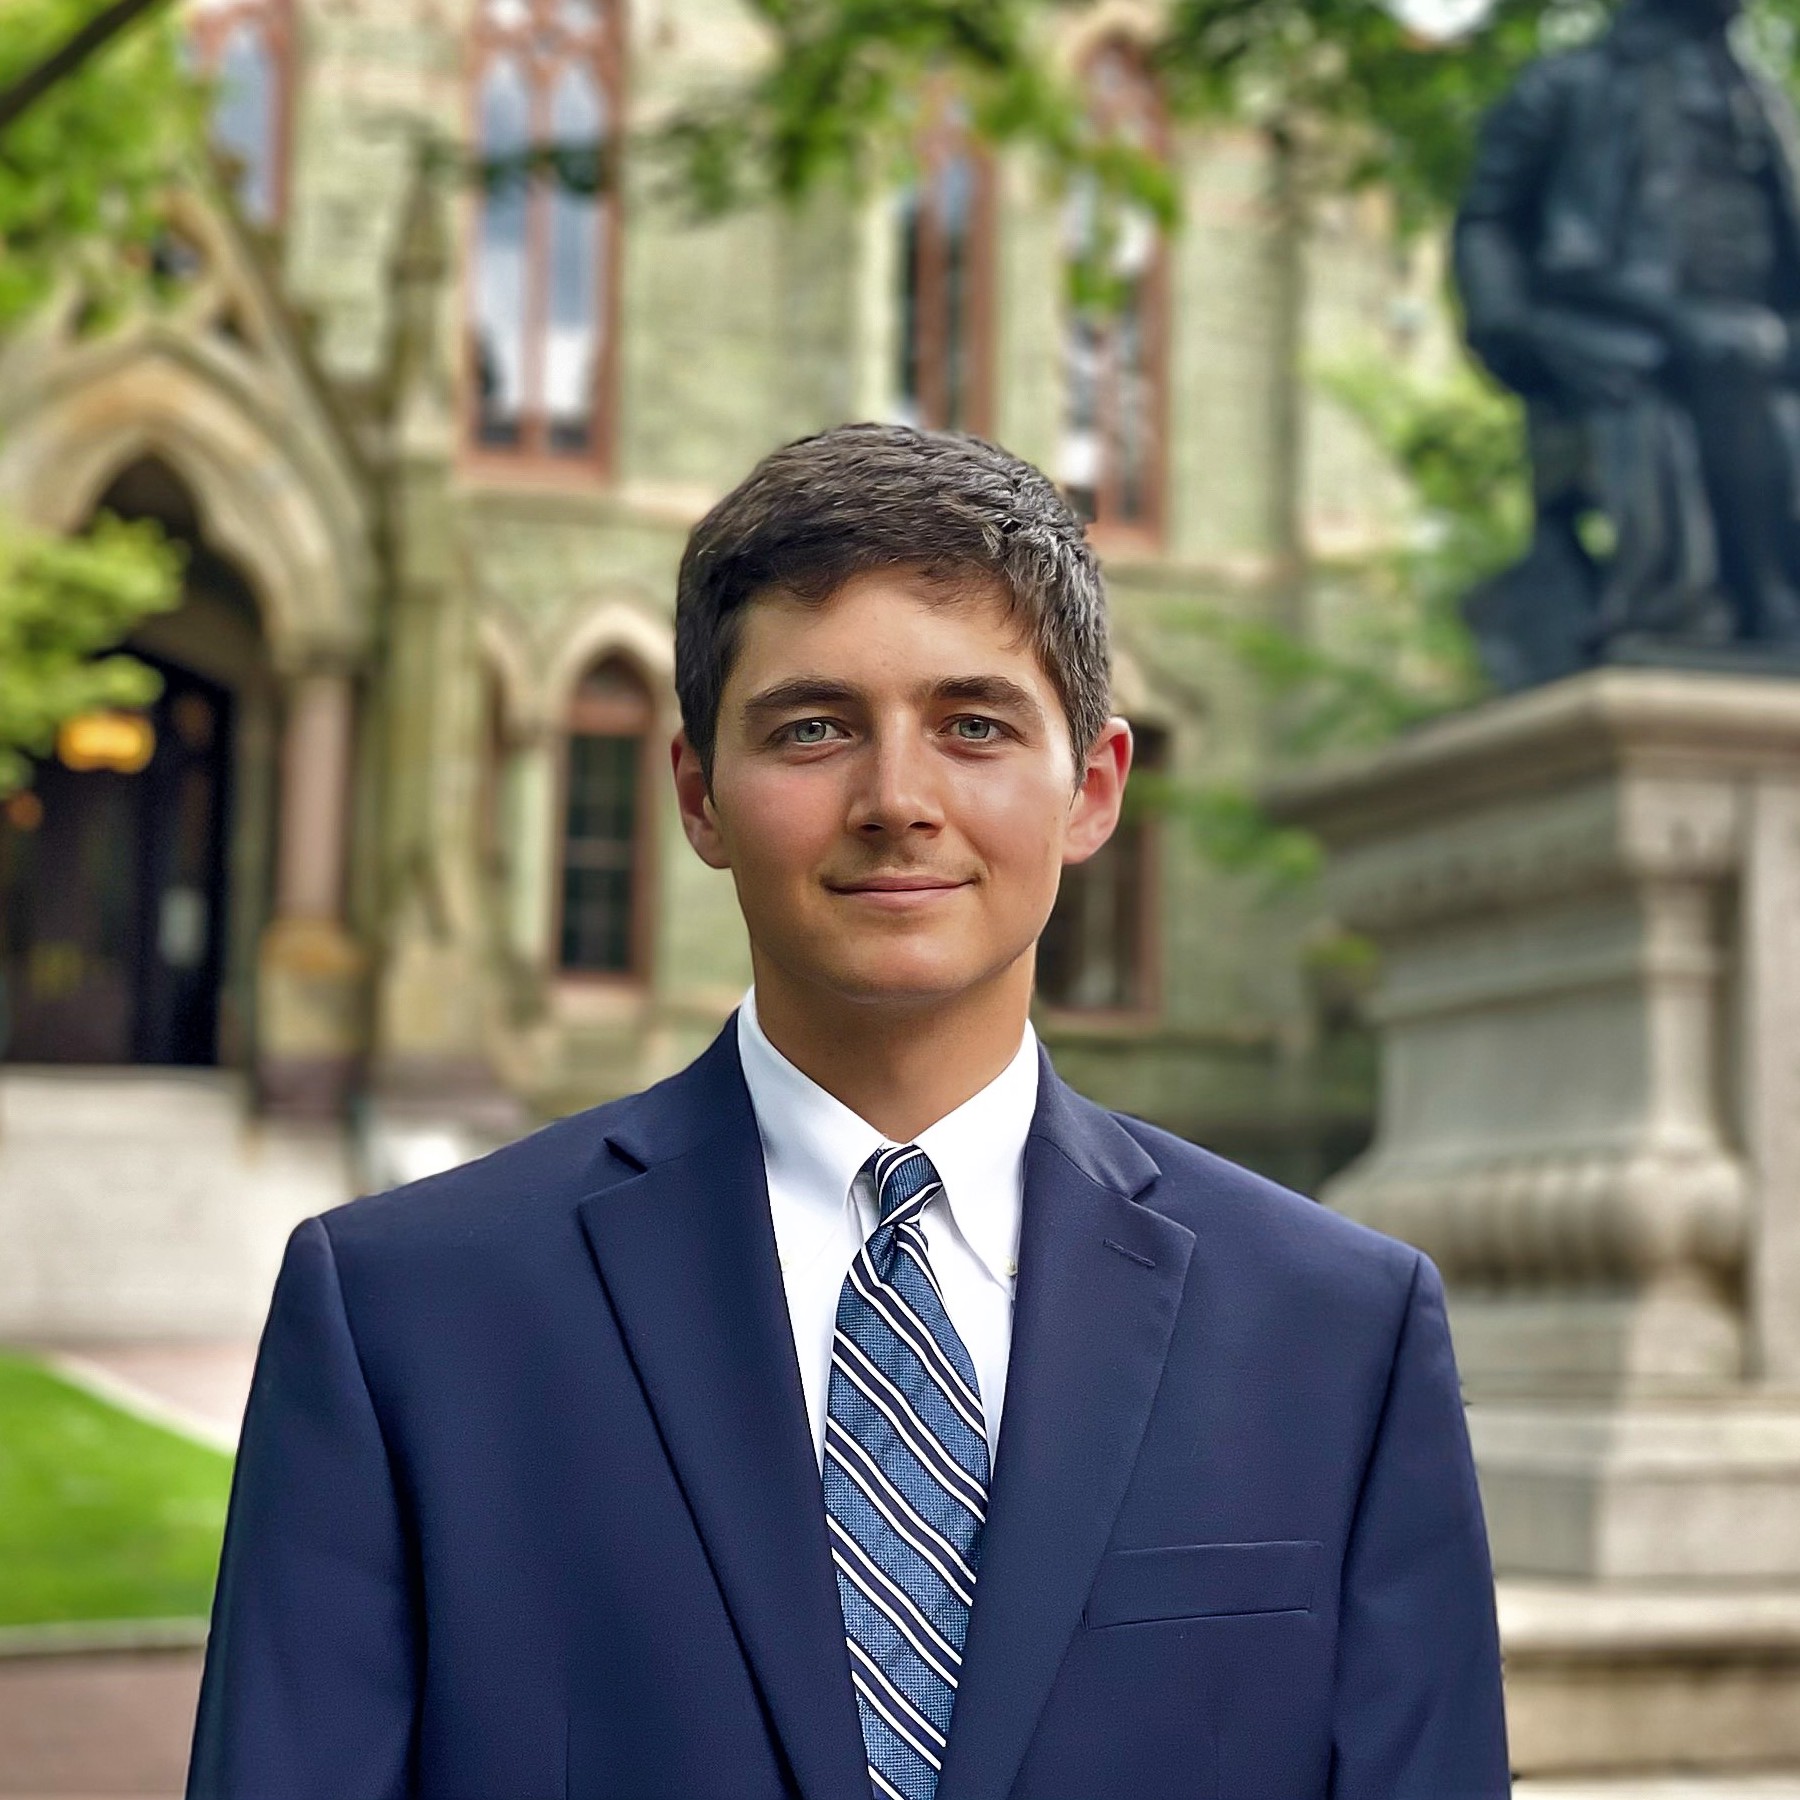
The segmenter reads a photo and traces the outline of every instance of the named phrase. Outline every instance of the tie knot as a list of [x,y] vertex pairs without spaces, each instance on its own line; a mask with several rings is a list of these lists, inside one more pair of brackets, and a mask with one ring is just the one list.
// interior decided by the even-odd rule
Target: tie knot
[[870,1177],[878,1200],[880,1225],[899,1224],[914,1220],[941,1188],[941,1182],[928,1155],[916,1145],[884,1147],[869,1158],[864,1168]]

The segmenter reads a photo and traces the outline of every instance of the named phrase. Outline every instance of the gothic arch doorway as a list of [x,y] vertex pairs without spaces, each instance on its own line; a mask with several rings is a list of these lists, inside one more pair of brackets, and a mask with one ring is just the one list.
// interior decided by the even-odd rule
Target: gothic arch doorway
[[126,518],[153,518],[188,550],[182,604],[138,629],[126,646],[163,680],[160,697],[135,718],[136,741],[85,747],[79,725],[64,730],[56,751],[39,766],[29,802],[0,831],[0,945],[10,1017],[0,1024],[0,1057],[13,1062],[52,1064],[238,1065],[248,1061],[257,935],[267,912],[274,768],[274,682],[256,596],[238,567],[208,542],[192,492],[165,461],[145,455],[116,474],[96,505]]

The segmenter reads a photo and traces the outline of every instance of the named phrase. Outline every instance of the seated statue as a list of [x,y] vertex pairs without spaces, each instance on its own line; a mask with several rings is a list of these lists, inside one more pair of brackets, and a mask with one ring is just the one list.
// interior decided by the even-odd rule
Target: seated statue
[[1523,687],[1601,660],[1740,661],[1800,651],[1800,220],[1794,114],[1784,96],[1745,66],[1727,37],[1741,0],[1628,0],[1596,43],[1533,63],[1487,118],[1455,234],[1455,268],[1470,346],[1492,373],[1525,398],[1538,524],[1528,556],[1470,597],[1466,611],[1497,683]]

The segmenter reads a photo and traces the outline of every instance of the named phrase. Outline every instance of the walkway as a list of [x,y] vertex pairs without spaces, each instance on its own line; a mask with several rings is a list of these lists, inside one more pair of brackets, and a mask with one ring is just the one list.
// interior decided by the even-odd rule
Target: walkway
[[0,1658],[0,1796],[15,1800],[175,1800],[183,1789],[202,1659],[198,1650],[133,1653]]
[[[178,1800],[183,1788],[202,1656],[192,1647],[35,1656],[6,1653],[0,1646],[0,1800]],[[234,1443],[251,1374],[254,1345],[234,1343],[207,1345],[81,1346],[59,1350],[50,1358],[69,1375],[121,1405],[210,1442]],[[1800,1800],[1800,1775],[1713,1780],[1673,1779],[1611,1782],[1535,1782],[1520,1784],[1515,1800]]]
[[[190,1646],[45,1655],[24,1653],[24,1635],[0,1643],[0,1800],[176,1800],[183,1789],[201,1670],[201,1651]],[[255,1344],[237,1341],[207,1344],[114,1345],[84,1344],[36,1351],[62,1373],[129,1411],[226,1449],[234,1445],[253,1366]]]

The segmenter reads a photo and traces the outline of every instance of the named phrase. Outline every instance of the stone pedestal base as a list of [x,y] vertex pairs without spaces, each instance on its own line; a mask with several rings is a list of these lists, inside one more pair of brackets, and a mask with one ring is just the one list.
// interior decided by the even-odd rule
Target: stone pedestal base
[[1593,1396],[1714,1388],[1737,1380],[1745,1361],[1744,1329],[1739,1311],[1709,1283],[1670,1280],[1616,1293],[1573,1292],[1538,1296],[1459,1290],[1452,1304],[1452,1321],[1467,1392],[1485,1402],[1518,1396]]
[[1800,1582],[1800,1397],[1740,1395],[1618,1403],[1490,1402],[1472,1407],[1469,1418],[1496,1567],[1626,1582],[1659,1579]]
[[1341,922],[1374,938],[1380,951],[1381,1115],[1371,1150],[1325,1190],[1331,1206],[1428,1251],[1444,1273],[1498,1567],[1504,1575],[1800,1579],[1800,682],[1616,668],[1582,676],[1433,725],[1362,762],[1307,777],[1276,796],[1277,809],[1327,839],[1329,896]]
[[1760,1771],[1749,1773],[1667,1775],[1661,1774],[1591,1777],[1527,1777],[1514,1783],[1513,1800],[1800,1800],[1800,1770],[1785,1772]]
[[1732,1771],[1792,1770],[1800,1783],[1800,1585],[1770,1590],[1719,1588],[1686,1589],[1502,1583],[1498,1592],[1513,1769],[1523,1777],[1615,1777],[1682,1770],[1719,1776]]
[[335,921],[308,919],[276,919],[264,933],[259,956],[257,1079],[262,1110],[277,1118],[328,1120],[342,1116],[353,1090],[366,1038],[366,953]]
[[1496,1569],[1514,1766],[1525,1777],[1616,1782],[1619,1799],[1680,1791],[1657,1785],[1684,1770],[1707,1783],[1800,1766],[1800,680],[1612,668],[1490,704],[1424,729],[1373,757],[1294,782],[1273,797],[1277,811],[1326,839],[1333,911],[1380,948],[1381,1115],[1371,1151],[1325,1191],[1333,1207],[1424,1248],[1443,1269]]

